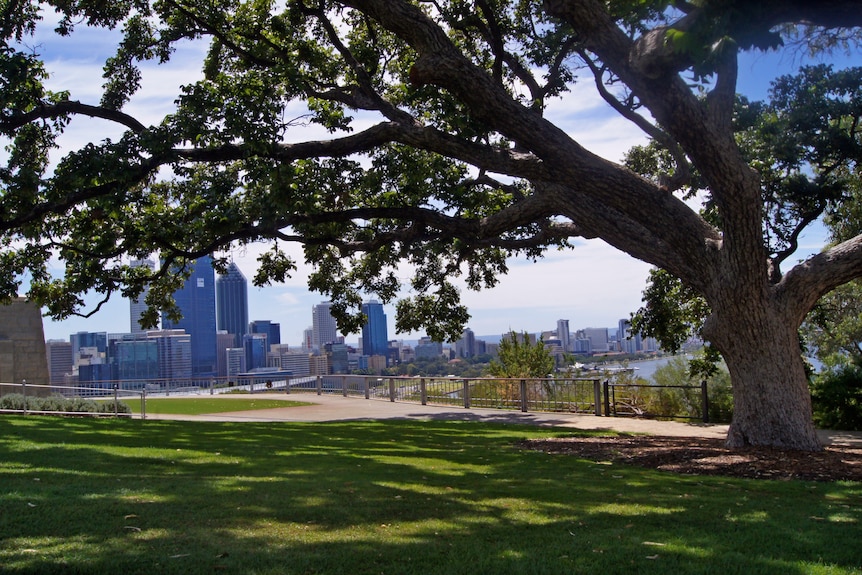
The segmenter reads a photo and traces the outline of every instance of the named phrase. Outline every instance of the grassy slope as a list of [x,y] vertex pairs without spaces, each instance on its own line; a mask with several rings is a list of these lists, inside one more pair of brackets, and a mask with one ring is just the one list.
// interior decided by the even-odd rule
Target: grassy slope
[[786,575],[809,573],[862,573],[862,484],[826,484],[689,477],[518,450],[512,444],[523,437],[563,433],[532,428],[471,423],[398,421],[315,424],[231,423],[0,417],[0,573],[206,573],[283,574],[332,573],[502,574],[621,573],[764,573]]

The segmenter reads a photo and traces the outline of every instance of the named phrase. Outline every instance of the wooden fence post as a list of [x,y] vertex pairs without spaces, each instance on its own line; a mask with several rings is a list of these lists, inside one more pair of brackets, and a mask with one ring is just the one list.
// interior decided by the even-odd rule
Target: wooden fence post
[[528,410],[527,387],[527,383],[525,379],[521,379],[519,383],[519,387],[521,400],[521,412],[527,412]]
[[596,416],[602,416],[602,399],[601,384],[599,379],[593,379],[594,395],[594,408]]

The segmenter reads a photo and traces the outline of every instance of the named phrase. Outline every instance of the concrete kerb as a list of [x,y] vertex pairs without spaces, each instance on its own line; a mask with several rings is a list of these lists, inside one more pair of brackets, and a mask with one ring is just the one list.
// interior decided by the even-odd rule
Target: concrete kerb
[[[337,395],[289,394],[256,394],[252,397],[306,402],[312,405],[203,415],[170,415],[148,414],[147,419],[164,419],[210,421],[255,422],[322,422],[391,419],[442,420],[523,424],[591,430],[605,429],[621,432],[683,437],[725,438],[728,430],[727,424],[706,424],[617,417],[602,417],[586,414],[527,412],[475,408],[467,409],[448,406],[441,406],[348,397]],[[849,445],[862,447],[862,432],[848,432],[820,430],[819,435],[824,444]],[[251,397],[232,394],[228,397]]]

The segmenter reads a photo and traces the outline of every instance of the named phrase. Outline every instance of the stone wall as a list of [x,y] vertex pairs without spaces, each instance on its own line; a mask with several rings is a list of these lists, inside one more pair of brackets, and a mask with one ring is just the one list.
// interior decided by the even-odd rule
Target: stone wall
[[[42,318],[40,307],[24,298],[19,298],[6,305],[0,304],[0,384],[14,384],[20,387],[21,382],[25,380],[29,384],[49,385],[49,376]],[[35,395],[46,395],[48,390],[42,388],[39,392],[27,390]],[[10,386],[3,385],[2,393],[10,392]]]

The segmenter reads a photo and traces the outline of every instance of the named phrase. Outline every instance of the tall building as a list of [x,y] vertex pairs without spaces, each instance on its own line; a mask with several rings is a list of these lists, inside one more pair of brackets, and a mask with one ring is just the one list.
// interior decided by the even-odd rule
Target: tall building
[[[95,353],[105,358],[107,347],[107,332],[82,332],[70,335],[70,340],[72,348],[72,354],[73,362],[77,364],[83,352],[89,357]],[[86,352],[81,351],[86,349]]]
[[245,357],[245,367],[246,371],[250,371],[267,367],[267,349],[268,351],[267,336],[265,333],[251,333],[243,336],[243,346]]
[[220,274],[216,281],[217,321],[217,329],[234,335],[234,344],[230,347],[241,347],[243,335],[248,334],[248,282],[235,262],[230,262],[226,274]]
[[584,339],[588,339],[590,342],[590,348],[593,353],[603,353],[609,351],[609,336],[607,328],[585,328],[581,331]]
[[269,346],[281,344],[280,333],[280,324],[272,322],[269,320],[257,320],[250,322],[247,334],[266,334]]
[[245,358],[245,350],[240,347],[238,348],[230,348],[225,351],[226,356],[227,372],[227,377],[233,377],[241,373],[246,373]]
[[210,256],[203,256],[194,262],[192,272],[181,289],[174,293],[174,298],[182,316],[181,320],[174,322],[163,313],[162,324],[164,329],[184,329],[191,337],[191,347],[192,377],[199,378],[213,377],[217,375],[216,299],[214,282],[215,276]]
[[[113,339],[110,343],[110,362],[113,367],[113,379],[125,382],[135,381],[140,382],[141,387],[149,380],[153,380],[159,378],[159,350],[158,341],[145,335],[130,334],[122,339]],[[124,389],[128,389],[129,385],[124,385]]]
[[71,374],[73,370],[73,362],[72,343],[64,340],[55,340],[51,339],[46,342],[46,351],[48,364],[50,385],[62,385],[65,381],[66,375]]
[[362,351],[364,355],[372,356],[379,355],[385,355],[388,347],[388,339],[387,318],[382,304],[376,300],[372,300],[362,304],[362,313],[367,317],[366,322],[362,328]]
[[[140,319],[143,313],[147,311],[148,307],[144,300],[149,291],[148,285],[141,294],[136,298],[130,300],[130,332],[133,334],[143,334],[147,330],[141,326]],[[152,270],[154,266],[154,261],[147,259],[143,260],[133,260],[129,263],[131,267],[144,267]]]
[[312,310],[313,319],[312,332],[312,348],[321,353],[327,343],[333,343],[338,341],[336,320],[331,314],[331,302],[323,302],[314,306]]
[[556,335],[560,342],[560,346],[565,354],[566,353],[573,351],[571,340],[571,335],[569,325],[569,320],[563,319],[557,320],[557,326]]
[[188,379],[192,377],[192,337],[183,330],[164,330],[147,332],[147,338],[156,341],[159,361],[159,379],[172,380]]
[[630,321],[626,319],[620,319],[618,323],[617,342],[618,340],[619,351],[624,353],[633,354],[640,350],[640,337],[638,334],[637,338],[632,338]]
[[442,343],[432,341],[430,337],[424,335],[419,341],[415,348],[415,355],[417,359],[424,358],[438,358],[442,356]]
[[468,358],[476,357],[476,345],[475,334],[470,328],[466,328],[463,333],[462,338],[456,342],[456,352],[459,357]]
[[235,335],[222,330],[217,331],[217,371],[219,377],[225,377],[228,375],[227,368],[227,359],[226,350],[232,348],[236,348]]

